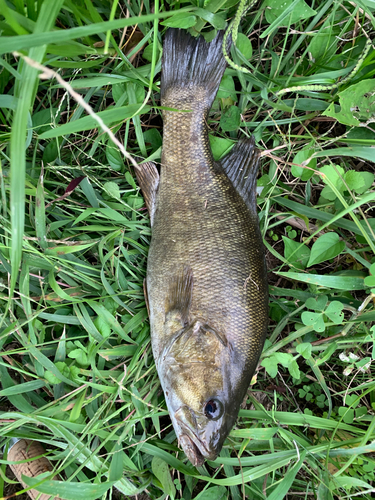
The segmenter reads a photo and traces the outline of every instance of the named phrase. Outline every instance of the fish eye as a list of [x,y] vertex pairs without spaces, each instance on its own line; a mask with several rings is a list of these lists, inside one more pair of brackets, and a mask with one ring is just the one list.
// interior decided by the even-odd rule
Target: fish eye
[[216,420],[218,419],[222,416],[223,412],[223,406],[221,402],[219,400],[215,399],[211,399],[205,403],[204,409],[204,413],[206,417],[210,420]]

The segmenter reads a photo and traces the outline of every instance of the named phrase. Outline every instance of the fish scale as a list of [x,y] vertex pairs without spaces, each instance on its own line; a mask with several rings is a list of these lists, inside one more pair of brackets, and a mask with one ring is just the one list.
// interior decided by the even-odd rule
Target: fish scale
[[204,459],[215,459],[236,419],[262,350],[268,323],[268,295],[264,251],[256,208],[256,176],[259,163],[253,140],[240,141],[221,162],[214,162],[209,143],[207,123],[208,114],[225,68],[225,61],[221,52],[222,32],[209,45],[201,38],[196,39],[179,30],[168,30],[164,46],[161,93],[163,110],[163,142],[160,177],[154,165],[146,163],[137,175],[151,216],[152,236],[147,267],[147,285],[153,353],[169,411],[178,439],[186,454],[194,465],[200,465]]

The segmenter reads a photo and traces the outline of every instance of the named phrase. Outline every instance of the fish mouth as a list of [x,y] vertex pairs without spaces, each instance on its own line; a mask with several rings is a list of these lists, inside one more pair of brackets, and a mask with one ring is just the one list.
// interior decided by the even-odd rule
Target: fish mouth
[[179,438],[179,443],[182,447],[188,459],[189,459],[193,466],[198,467],[203,465],[205,458],[202,454],[198,447],[190,437],[186,434],[182,434]]
[[218,454],[207,449],[205,445],[191,429],[178,419],[177,419],[179,424],[182,431],[181,435],[178,438],[179,442],[183,449],[186,455],[190,461],[194,466],[199,466],[203,465],[205,459],[210,460],[215,460]]

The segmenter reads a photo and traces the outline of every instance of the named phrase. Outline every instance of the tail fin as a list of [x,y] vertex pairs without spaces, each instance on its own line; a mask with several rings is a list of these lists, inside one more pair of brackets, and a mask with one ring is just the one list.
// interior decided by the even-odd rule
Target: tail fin
[[222,50],[222,44],[224,31],[219,32],[213,41],[207,43],[203,37],[194,38],[187,32],[179,29],[169,28],[166,33],[163,48],[161,87],[161,97],[163,101],[168,89],[172,87],[177,88],[193,88],[198,86],[206,88],[207,94],[207,106],[211,106],[215,97],[227,64],[224,58]]

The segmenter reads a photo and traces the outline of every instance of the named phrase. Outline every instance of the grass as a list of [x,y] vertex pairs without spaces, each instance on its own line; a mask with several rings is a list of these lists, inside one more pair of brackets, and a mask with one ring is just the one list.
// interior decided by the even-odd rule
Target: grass
[[[217,0],[162,3],[53,0],[0,0],[0,219],[0,312],[1,447],[13,436],[42,442],[61,482],[52,481],[50,476],[26,481],[43,492],[57,494],[66,499],[127,498],[144,493],[150,498],[217,499],[370,499],[375,489],[375,389],[373,361],[375,357],[375,213],[374,164],[375,160],[374,97],[375,52],[373,46],[350,81],[332,89],[324,87],[344,79],[360,61],[367,41],[373,38],[375,3],[371,0],[347,1],[260,1],[242,20],[236,48],[231,53],[234,63],[250,72],[228,67],[210,115],[210,140],[217,160],[241,137],[254,134],[263,158],[258,186],[259,216],[267,250],[270,290],[270,330],[255,383],[219,458],[196,470],[178,448],[154,365],[143,288],[151,232],[132,164],[55,78],[39,79],[40,71],[23,60],[23,55],[56,71],[93,109],[133,157],[161,160],[162,126],[159,96],[161,51],[164,32],[169,24],[212,36],[213,27],[222,28],[234,17],[238,2]],[[13,493],[5,454],[1,463],[0,498]],[[299,92],[275,93],[297,85]],[[319,91],[304,88],[306,84],[323,86]]]

